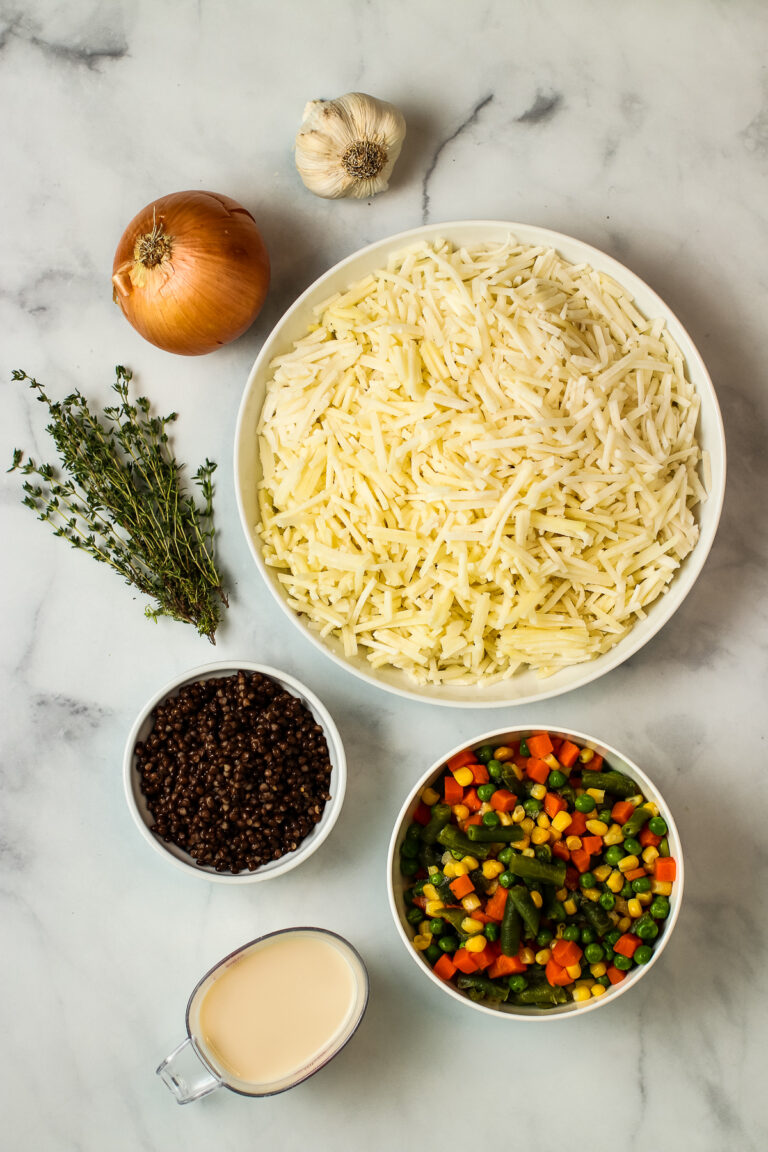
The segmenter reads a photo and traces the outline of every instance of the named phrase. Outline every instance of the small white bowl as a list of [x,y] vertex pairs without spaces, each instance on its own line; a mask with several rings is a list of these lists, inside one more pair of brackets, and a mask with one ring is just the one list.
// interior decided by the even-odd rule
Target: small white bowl
[[[142,836],[163,858],[185,872],[212,881],[226,883],[252,883],[272,878],[290,871],[314,853],[327,837],[338,819],[344,798],[347,774],[345,753],[336,725],[322,702],[305,686],[289,675],[272,667],[244,661],[222,661],[193,668],[168,683],[150,699],[140,712],[129,734],[125,748],[123,771],[125,793],[129,809]],[[235,674],[241,670],[260,673],[276,682],[289,693],[303,702],[325,734],[331,766],[330,789],[331,797],[326,803],[321,819],[295,850],[254,870],[237,873],[219,872],[209,866],[198,865],[188,853],[173,843],[167,843],[150,830],[154,821],[141,788],[134,750],[137,743],[146,739],[152,728],[152,712],[159,703],[178,692],[184,686],[198,681],[224,677]]]
[[[679,914],[683,894],[684,868],[679,834],[667,805],[656,786],[632,761],[612,747],[586,734],[563,728],[554,724],[538,723],[533,726],[515,726],[486,732],[449,750],[429,768],[415,785],[398,814],[389,848],[387,868],[387,885],[391,912],[400,937],[420,971],[453,1000],[489,1015],[511,1019],[542,1021],[580,1015],[611,1003],[634,986],[657,962],[670,938]],[[601,754],[608,766],[628,775],[641,786],[645,798],[656,804],[668,826],[669,853],[677,862],[677,874],[670,899],[670,913],[648,963],[631,969],[624,980],[608,989],[605,995],[582,1002],[571,1002],[551,1008],[519,1007],[503,1004],[493,1008],[474,1001],[435,975],[412,943],[414,929],[406,922],[403,892],[406,885],[399,869],[399,854],[401,845],[422,791],[442,774],[447,760],[458,752],[486,744],[500,745],[543,731],[556,736],[570,739]]]
[[[427,225],[383,239],[359,250],[334,266],[311,285],[284,314],[266,340],[247,380],[238,415],[234,455],[235,487],[241,523],[256,566],[283,611],[315,646],[346,670],[374,685],[407,698],[453,707],[507,707],[552,697],[589,683],[621,664],[648,642],[673,615],[695,583],[714,540],[723,503],[725,479],[725,442],[722,421],[715,392],[704,362],[684,327],[660,297],[634,273],[600,250],[561,233],[523,223],[492,221],[466,221]],[[696,510],[700,531],[698,542],[674,576],[667,591],[650,605],[646,616],[609,651],[587,662],[567,667],[542,680],[530,669],[490,686],[418,685],[402,670],[386,666],[374,669],[363,655],[345,656],[341,643],[333,636],[321,637],[289,606],[277,570],[265,564],[257,528],[260,517],[256,492],[262,477],[257,430],[273,359],[289,350],[316,318],[313,310],[325,300],[386,264],[389,256],[421,241],[431,242],[443,237],[457,245],[504,241],[511,232],[521,243],[551,247],[572,264],[585,263],[610,276],[628,290],[637,307],[645,316],[662,318],[684,358],[689,377],[701,400],[697,434],[701,448],[710,454],[711,488],[707,500]]]

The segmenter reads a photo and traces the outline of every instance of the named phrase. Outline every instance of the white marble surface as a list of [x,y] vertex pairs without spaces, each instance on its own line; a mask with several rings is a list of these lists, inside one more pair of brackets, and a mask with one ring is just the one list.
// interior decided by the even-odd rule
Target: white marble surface
[[[478,1147],[479,1140],[520,1138],[523,1146],[678,1150],[694,1140],[701,1152],[748,1152],[766,1147],[765,811],[766,535],[766,177],[768,173],[768,13],[761,2],[536,3],[290,2],[147,0],[0,3],[2,377],[21,366],[61,394],[76,384],[102,400],[117,362],[128,364],[161,409],[179,408],[176,440],[181,458],[219,460],[217,503],[221,556],[234,596],[215,654],[184,625],[146,622],[140,601],[111,574],[57,541],[19,504],[18,477],[2,477],[3,601],[0,898],[2,987],[1,1146],[9,1152],[280,1149]],[[390,823],[411,780],[444,747],[504,722],[505,713],[451,713],[386,696],[338,671],[280,616],[253,567],[236,519],[230,461],[236,408],[248,369],[273,321],[315,274],[364,243],[429,219],[514,218],[557,228],[604,248],[646,278],[680,315],[708,362],[723,408],[731,458],[722,528],[702,577],[676,618],[638,656],[600,682],[509,718],[571,724],[621,746],[659,781],[679,820],[689,863],[686,905],[662,961],[635,992],[582,1020],[520,1027],[461,1010],[421,978],[395,935],[386,905],[383,865]],[[346,804],[334,834],[308,865],[268,884],[233,890],[179,874],[148,850],[132,826],[123,800],[120,763],[124,738],[139,706],[167,677],[214,656],[274,662],[318,690],[339,722],[352,769]],[[337,929],[355,941],[371,967],[372,999],[362,1030],[333,1066],[289,1094],[255,1103],[224,1092],[180,1109],[153,1073],[158,1060],[181,1038],[187,991],[216,958],[257,933],[306,920]],[[263,315],[248,335],[212,357],[178,360],[141,342],[109,300],[112,252],[125,223],[146,201],[183,187],[213,188],[245,202],[262,226],[274,263],[273,288]],[[410,129],[391,191],[371,203],[319,201],[303,189],[292,166],[291,142],[307,98],[367,90],[402,106]],[[3,384],[0,459],[18,445],[50,457],[40,409],[21,385]]]

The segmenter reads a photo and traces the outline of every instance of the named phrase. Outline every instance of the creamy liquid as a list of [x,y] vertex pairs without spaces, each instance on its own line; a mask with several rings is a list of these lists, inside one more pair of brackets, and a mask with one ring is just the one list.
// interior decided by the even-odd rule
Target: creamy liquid
[[348,1020],[357,999],[357,986],[352,966],[332,940],[322,935],[287,933],[268,939],[223,968],[206,990],[199,1008],[197,1039],[221,1074],[255,1086],[265,1086],[300,1072],[329,1045]]

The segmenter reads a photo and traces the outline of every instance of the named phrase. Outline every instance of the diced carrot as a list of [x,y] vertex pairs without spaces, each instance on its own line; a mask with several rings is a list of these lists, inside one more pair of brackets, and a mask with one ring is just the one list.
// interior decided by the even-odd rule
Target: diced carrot
[[498,941],[494,942],[488,942],[482,952],[474,954],[478,970],[482,970],[491,966],[501,953],[501,947]]
[[638,868],[630,870],[624,873],[624,881],[631,881],[638,879],[647,875],[645,868],[639,866]]
[[455,773],[462,767],[472,765],[476,762],[476,755],[470,750],[465,750],[456,754],[447,761],[447,765],[451,772]]
[[601,850],[603,846],[603,841],[601,836],[593,835],[582,837],[582,848],[590,856],[598,854]]
[[444,795],[445,803],[451,807],[462,802],[464,793],[463,789],[452,776],[446,776],[444,783]]
[[465,874],[457,877],[449,882],[449,886],[456,899],[461,900],[474,891],[474,885],[469,876]]
[[611,815],[614,821],[620,824],[624,824],[635,811],[635,807],[627,801],[618,800],[614,805],[611,811]]
[[544,799],[544,809],[547,815],[552,819],[561,811],[567,809],[567,803],[562,797],[555,793],[551,792],[547,792]]
[[573,979],[568,973],[565,967],[561,966],[552,959],[550,959],[547,964],[545,970],[546,978],[550,985],[557,986],[565,986],[572,983]]
[[602,770],[603,762],[603,756],[595,752],[593,757],[586,766],[591,771],[598,772]]
[[543,759],[553,752],[553,746],[550,738],[547,733],[541,733],[528,737],[527,742],[531,757]]
[[495,922],[495,920],[485,912],[477,909],[468,914],[473,918],[484,924]]
[[565,884],[566,888],[572,891],[579,888],[579,871],[569,863],[566,868]]
[[456,974],[457,968],[450,956],[446,953],[443,953],[433,967],[433,972],[441,979],[448,982]]
[[465,793],[462,803],[472,812],[478,811],[482,805],[482,803],[478,797],[475,788],[471,788]]
[[550,736],[551,741],[554,755],[557,756],[559,750],[563,743],[563,739],[555,736]]
[[568,827],[567,831],[567,835],[582,836],[586,829],[586,815],[578,810],[571,813],[572,818],[571,823]]
[[473,825],[477,825],[482,824],[482,818],[477,812],[464,822],[466,827]]
[[579,963],[583,954],[582,949],[573,941],[567,941],[563,939],[555,940],[551,950],[552,957],[558,965],[565,968]]
[[513,757],[512,763],[524,773],[527,766],[528,758],[522,756],[518,754]]
[[590,866],[590,856],[582,847],[571,851],[571,859],[580,874],[588,871]]
[[477,953],[468,953],[465,948],[460,948],[453,954],[453,961],[455,968],[465,974],[471,974],[477,971],[478,966],[476,960]]
[[626,977],[626,972],[618,969],[613,965],[607,969],[607,975],[611,984],[616,984],[622,981]]
[[415,895],[412,899],[413,904],[423,910],[425,909],[426,905],[426,898],[420,895]]
[[659,856],[654,863],[654,875],[656,880],[664,882],[673,882],[676,878],[676,860],[672,857],[663,857]]
[[429,821],[431,814],[430,808],[427,805],[420,801],[413,815],[413,820],[422,825],[426,825]]
[[496,922],[501,922],[507,898],[507,890],[500,885],[486,903],[485,911],[486,915]]
[[518,956],[509,957],[502,954],[497,957],[489,969],[488,974],[490,978],[497,978],[525,972],[527,968],[526,964],[520,960]]
[[515,794],[506,789],[498,788],[492,795],[490,801],[492,809],[502,812],[507,812],[511,811],[516,807],[517,801]]
[[633,957],[636,950],[641,945],[641,939],[633,933],[624,933],[616,942],[613,947],[614,952],[624,956],[629,959]]
[[562,745],[558,753],[558,759],[563,766],[570,769],[574,764],[578,758],[580,750],[578,746],[567,740]]
[[644,847],[652,846],[657,848],[661,841],[662,837],[656,835],[649,830],[646,825],[642,830],[638,838],[640,843]]
[[552,844],[552,851],[553,855],[565,861],[570,861],[570,852],[562,841],[559,841]]
[[526,768],[526,772],[529,778],[538,783],[545,784],[551,769],[543,760],[534,757],[527,759]]
[[480,763],[468,765],[472,771],[475,785],[480,785],[489,781],[489,774],[485,765]]

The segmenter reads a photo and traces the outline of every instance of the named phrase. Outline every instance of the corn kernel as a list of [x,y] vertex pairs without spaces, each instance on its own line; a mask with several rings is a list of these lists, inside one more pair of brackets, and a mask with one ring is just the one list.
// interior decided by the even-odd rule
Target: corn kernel
[[550,836],[552,842],[556,842],[561,840],[563,834],[554,827],[550,826]]
[[450,850],[446,849],[441,858],[441,863],[444,865],[454,860]]
[[652,816],[657,816],[660,814],[658,806],[655,803],[648,801],[645,802],[645,807],[651,811]]
[[454,777],[457,783],[462,787],[468,787],[474,782],[474,776],[471,770],[467,767],[463,767],[454,772]]
[[424,951],[429,947],[432,941],[431,935],[428,936],[417,934],[413,939],[414,948],[419,951]]
[[614,928],[618,926],[619,920],[619,915],[614,910],[610,910],[608,914],[610,920]]
[[425,907],[425,912],[431,917],[435,916],[443,909],[444,905],[443,901],[438,899],[438,900],[427,901]]
[[588,788],[586,794],[590,796],[595,800],[597,804],[602,804],[605,797],[605,790],[597,788]]
[[500,875],[504,870],[504,865],[497,860],[488,860],[483,862],[482,867],[482,874],[487,879],[493,879]]
[[623,858],[618,864],[618,868],[622,873],[636,869],[639,867],[639,862],[638,857],[634,855],[630,855]]
[[643,909],[639,901],[635,897],[627,902],[627,910],[629,915],[634,919],[636,919],[641,916]]
[[632,804],[636,808],[643,804],[644,800],[643,796],[641,794],[637,794],[628,798],[628,803]]
[[604,864],[592,869],[593,874],[598,882],[602,883],[606,881],[612,870],[610,865]]
[[607,990],[601,983],[596,983],[592,985],[591,992],[592,997],[597,998],[601,996],[606,994]]
[[466,912],[470,913],[480,907],[481,903],[479,896],[475,893],[471,893],[462,899],[461,903],[462,907]]
[[420,935],[427,936],[432,936],[430,925],[431,921],[424,919],[419,925],[418,931]]
[[549,829],[550,825],[550,821],[549,816],[545,813],[540,813],[536,820],[537,826],[540,828],[544,828]]
[[512,759],[514,755],[514,752],[512,748],[505,746],[501,746],[494,750],[494,758],[500,762],[504,762]]
[[479,861],[473,856],[469,855],[465,855],[462,860],[462,863],[467,867],[468,871],[472,871],[479,868]]
[[574,915],[576,912],[576,905],[573,899],[569,898],[569,899],[565,901],[563,906],[565,910],[568,915]]
[[544,784],[535,783],[530,790],[530,794],[533,799],[539,800],[543,800],[546,795],[547,790]]
[[568,889],[564,887],[565,888],[558,889],[555,894],[557,900],[561,902],[565,901],[568,897]]
[[469,808],[465,805],[460,803],[453,806],[452,809],[452,813],[458,822],[462,822],[469,818],[470,813]]
[[510,826],[514,823],[510,814],[506,812],[499,812],[499,821],[501,826],[506,827]]
[[660,881],[653,879],[651,885],[651,892],[655,895],[669,896],[672,891],[672,882],[666,881]]
[[660,855],[658,849],[652,845],[647,845],[642,853],[642,859],[645,865],[649,867],[652,866],[655,861]]
[[488,802],[482,802],[479,811],[478,809],[478,814],[482,816],[488,812],[493,810],[491,804]]
[[583,748],[579,754],[579,761],[584,764],[589,762],[593,759],[594,755],[594,751],[589,748]]
[[608,825],[602,821],[595,819],[591,819],[586,822],[586,829],[593,835],[603,837],[609,830]]
[[440,798],[439,793],[429,786],[421,792],[421,799],[427,806],[431,807],[438,802]]
[[465,917],[461,923],[461,931],[468,935],[474,935],[483,930],[483,923],[480,921],[471,917]]
[[577,980],[581,975],[582,970],[580,964],[576,964],[565,967],[568,974],[573,980]]
[[630,916],[624,916],[618,921],[617,928],[623,933],[627,932],[631,928],[632,922]]
[[522,805],[517,805],[512,812],[512,817],[513,823],[518,824],[522,823],[526,818],[525,810]]
[[427,869],[429,876],[433,877],[438,874],[439,874],[440,870],[437,865],[429,865]]
[[535,907],[540,909],[543,904],[543,900],[542,896],[540,892],[534,890],[530,892],[530,896],[531,900]]
[[582,848],[582,842],[580,837],[574,835],[566,837],[566,846],[570,852]]
[[521,828],[525,833],[530,834],[535,826],[533,819],[527,816],[521,823]]
[[535,852],[533,848],[527,847],[522,850],[520,854],[527,857],[531,858],[535,858]]
[[599,899],[601,894],[600,889],[591,886],[590,888],[582,889],[582,895],[593,902],[597,902]]
[[495,879],[488,882],[487,887],[487,895],[492,896],[498,888],[500,883]]
[[508,766],[518,781],[522,781],[524,773],[522,768],[515,764],[511,763]]
[[572,991],[572,998],[574,1002],[583,1002],[591,998],[591,990],[587,987],[579,986]]
[[436,900],[440,898],[436,888],[433,884],[428,883],[423,886],[422,893],[426,900]]
[[455,869],[454,876],[457,877],[467,875],[470,870],[466,862],[466,857],[461,861],[455,863]]
[[572,816],[566,811],[562,810],[556,814],[552,821],[552,827],[562,833],[572,824]]
[[456,870],[458,862],[451,860],[443,864],[443,871],[446,878],[450,880],[455,878],[458,874]]
[[627,901],[621,897],[617,897],[615,904],[615,909],[619,916],[626,917],[628,913]]
[[561,939],[565,931],[565,924],[560,923],[556,926],[555,935],[557,939]]
[[533,951],[530,947],[523,947],[518,954],[521,962],[527,965],[534,963],[535,955]]
[[649,892],[645,892],[637,895],[638,900],[642,906],[646,906],[651,904],[653,899],[653,895]]
[[620,825],[616,824],[612,824],[606,833],[604,833],[604,846],[610,846],[622,843],[624,838]]
[[548,829],[540,827],[538,827],[531,833],[531,843],[535,845],[541,845],[549,842],[550,837],[550,833]]
[[610,891],[614,893],[614,894],[619,892],[623,886],[624,882],[622,874],[616,868],[609,876],[605,882]]
[[553,770],[560,770],[560,764],[555,755],[551,753],[544,758],[544,762]]
[[607,966],[603,960],[590,966],[590,974],[596,978],[605,975],[607,971]]
[[467,951],[471,953],[478,953],[483,951],[487,944],[486,938],[483,934],[479,934],[470,937],[466,942],[464,946]]
[[526,836],[521,839],[515,842],[515,848],[521,852],[528,848],[530,844],[530,837]]
[[535,953],[535,960],[537,964],[546,965],[551,958],[551,950],[548,948],[544,948]]

